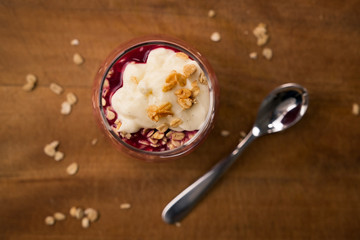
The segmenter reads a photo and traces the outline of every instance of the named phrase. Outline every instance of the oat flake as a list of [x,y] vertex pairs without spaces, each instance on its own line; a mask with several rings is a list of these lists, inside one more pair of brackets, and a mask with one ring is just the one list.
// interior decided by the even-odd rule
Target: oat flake
[[221,132],[221,136],[226,137],[230,135],[230,131],[226,130],[222,130]]
[[83,64],[84,60],[84,59],[80,54],[76,53],[73,55],[73,62],[78,65],[79,65]]
[[91,142],[92,145],[96,145],[98,141],[97,137],[96,139],[95,137]]
[[66,215],[60,212],[56,212],[55,214],[54,212],[54,216],[55,220],[60,221],[65,220],[66,219]]
[[212,18],[216,16],[216,12],[212,9],[208,11],[208,17],[211,18]]
[[71,40],[70,44],[73,46],[75,46],[79,45],[79,40],[78,39],[75,39]]
[[66,101],[62,103],[60,113],[61,111],[61,114],[65,115],[69,115],[71,112],[71,104],[68,102]]
[[219,42],[221,40],[221,36],[219,32],[215,32],[211,34],[210,39],[215,42]]
[[61,161],[64,157],[64,153],[60,152],[61,151],[56,151],[54,157],[55,160],[57,161]]
[[86,208],[84,212],[87,218],[92,222],[96,221],[98,218],[98,213],[95,209],[91,208]]
[[66,97],[67,101],[70,105],[74,105],[77,101],[77,98],[75,94],[71,92],[67,94]]
[[54,217],[50,216],[47,216],[45,219],[45,224],[50,226],[55,224],[55,220]]
[[352,114],[355,115],[359,115],[359,110],[360,112],[359,108],[359,104],[355,103],[353,103],[352,108]]
[[66,172],[70,175],[75,175],[78,171],[78,167],[79,169],[77,162],[76,164],[75,162],[71,164],[67,167]]
[[131,207],[132,206],[128,203],[123,203],[120,205],[120,209],[130,209]]
[[63,92],[63,88],[59,85],[55,83],[51,83],[49,87],[51,91],[58,95],[59,95]]
[[86,217],[84,217],[81,222],[82,227],[84,228],[88,228],[90,225],[90,220]]
[[255,52],[251,52],[249,55],[250,59],[257,59],[257,53]]
[[271,49],[269,48],[264,48],[262,52],[263,56],[268,60],[270,60],[271,59],[273,54]]

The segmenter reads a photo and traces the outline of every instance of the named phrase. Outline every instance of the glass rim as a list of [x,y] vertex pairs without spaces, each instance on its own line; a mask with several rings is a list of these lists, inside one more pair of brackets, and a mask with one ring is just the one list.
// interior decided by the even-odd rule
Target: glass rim
[[[209,75],[209,65],[206,61],[204,64],[204,60],[200,53],[194,49],[185,46],[176,39],[167,40],[162,36],[158,38],[149,39],[137,42],[126,47],[119,52],[118,52],[109,65],[105,70],[101,80],[98,101],[101,119],[106,128],[118,143],[134,152],[144,155],[148,155],[161,158],[176,157],[182,155],[190,150],[191,145],[195,143],[194,147],[200,143],[199,135],[206,134],[209,129],[210,125],[214,119],[215,107],[216,105],[214,88],[212,80]],[[101,103],[104,84],[108,73],[117,62],[126,54],[131,51],[140,47],[155,44],[156,44],[174,47],[180,51],[189,55],[193,60],[197,62],[208,80],[209,95],[210,99],[209,108],[205,120],[194,136],[182,145],[173,149],[161,151],[148,151],[134,147],[121,139],[118,133],[114,132],[105,115],[104,108]],[[135,42],[133,41],[137,39],[133,39],[127,43]],[[192,53],[193,50],[195,54]]]

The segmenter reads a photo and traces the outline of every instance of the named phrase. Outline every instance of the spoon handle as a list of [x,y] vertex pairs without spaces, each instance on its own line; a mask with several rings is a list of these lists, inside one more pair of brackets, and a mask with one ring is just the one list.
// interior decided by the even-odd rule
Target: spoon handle
[[218,163],[209,171],[184,190],[167,205],[164,209],[162,213],[162,217],[164,221],[170,224],[177,222],[187,215],[196,204],[234,162],[241,153],[256,137],[251,130],[246,137],[239,143],[232,153],[223,159]]

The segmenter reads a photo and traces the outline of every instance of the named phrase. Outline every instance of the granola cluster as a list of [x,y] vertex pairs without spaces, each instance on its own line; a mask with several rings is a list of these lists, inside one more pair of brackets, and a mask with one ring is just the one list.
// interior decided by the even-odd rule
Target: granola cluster
[[168,102],[159,106],[153,105],[151,105],[147,108],[147,112],[150,119],[156,122],[158,122],[160,118],[165,117],[169,115],[173,115],[173,113],[171,110],[172,104]]

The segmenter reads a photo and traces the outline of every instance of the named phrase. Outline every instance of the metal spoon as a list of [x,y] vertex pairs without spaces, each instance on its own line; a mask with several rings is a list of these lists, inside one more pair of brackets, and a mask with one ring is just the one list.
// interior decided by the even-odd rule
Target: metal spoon
[[242,141],[237,146],[232,152],[232,153],[217,164],[208,172],[183,191],[168,204],[164,209],[162,213],[162,217],[164,221],[170,224],[177,222],[184,218],[196,204],[224,173],[235,161],[244,149],[255,139],[260,136],[268,134],[282,131],[292,126],[302,118],[306,111],[308,106],[308,95],[307,90],[298,84],[290,83],[280,86],[272,91],[263,101],[258,112],[258,116],[252,129]]

